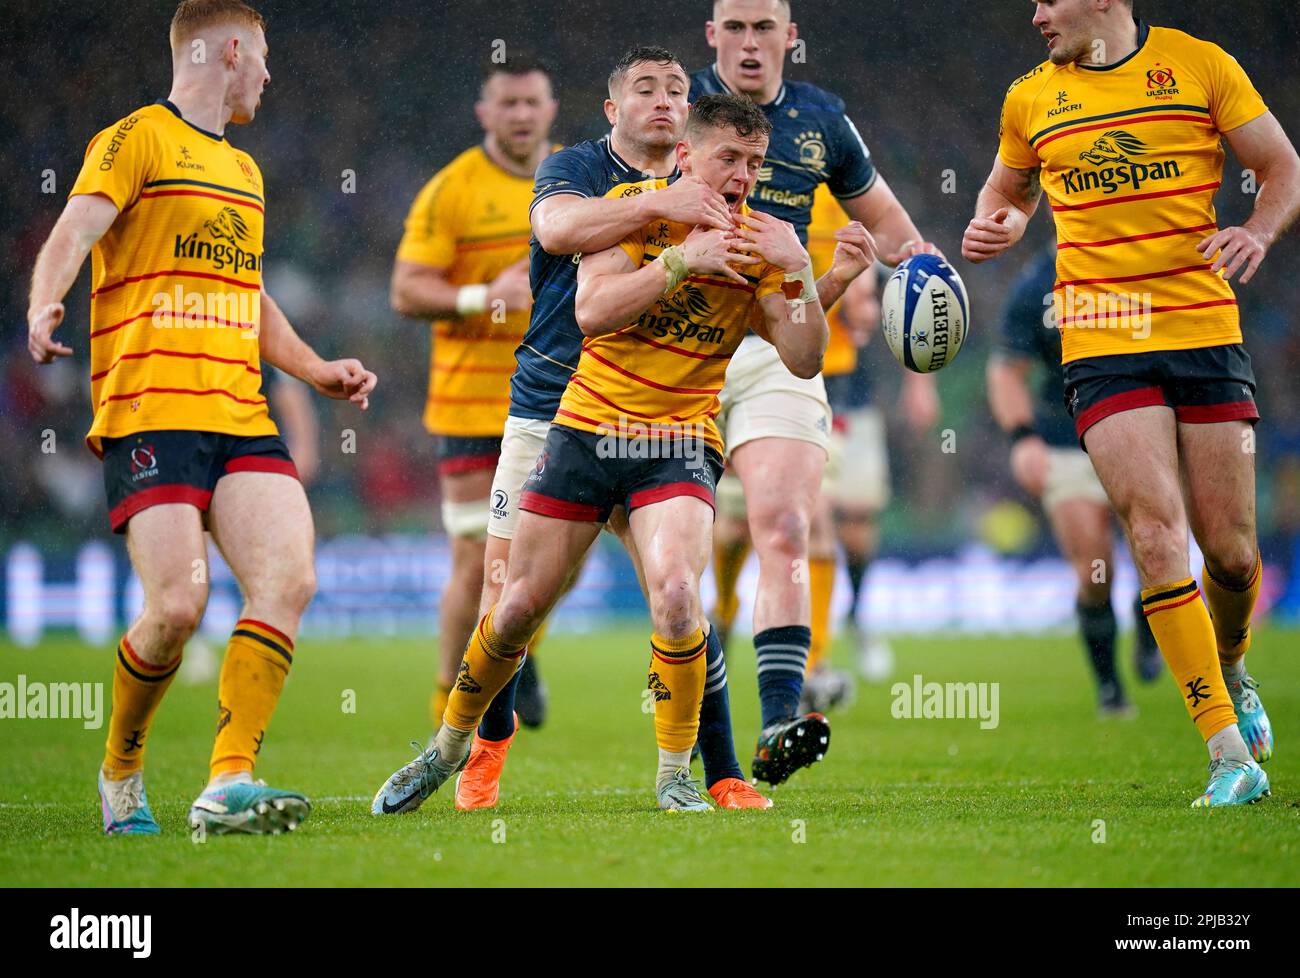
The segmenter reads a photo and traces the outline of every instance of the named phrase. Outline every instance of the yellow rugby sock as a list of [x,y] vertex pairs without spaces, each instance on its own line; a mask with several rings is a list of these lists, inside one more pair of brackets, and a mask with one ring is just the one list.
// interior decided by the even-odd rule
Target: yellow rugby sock
[[1232,667],[1245,655],[1251,644],[1251,617],[1260,591],[1262,575],[1262,563],[1258,551],[1254,569],[1245,586],[1233,587],[1221,582],[1213,576],[1207,564],[1204,568],[1202,588],[1213,622],[1220,662],[1224,667]]
[[1238,721],[1217,661],[1214,629],[1198,588],[1192,577],[1141,591],[1142,608],[1165,660],[1183,697],[1186,708],[1202,737],[1207,741],[1216,733]]
[[652,656],[649,668],[648,687],[654,694],[656,739],[659,749],[672,753],[690,752],[698,736],[700,711],[706,675],[706,641],[703,631],[698,628],[690,635],[676,642],[653,633],[651,641]]
[[176,675],[181,659],[179,654],[170,662],[164,665],[147,664],[138,657],[124,635],[118,646],[113,679],[111,713],[102,769],[109,780],[120,780],[142,769],[146,740],[152,719],[163,696]]
[[481,620],[471,636],[443,717],[443,724],[461,731],[475,731],[493,699],[510,680],[520,665],[527,646],[512,647],[503,642],[492,626],[495,605]]
[[810,558],[809,563],[809,578],[811,597],[811,641],[806,664],[806,674],[811,673],[823,660],[831,639],[830,618],[836,563],[835,558]]
[[229,640],[219,680],[219,708],[217,733],[210,761],[210,778],[252,770],[292,662],[294,645],[287,635],[270,625],[251,619],[239,619]]
[[748,544],[723,544],[719,543],[714,545],[714,558],[713,563],[717,592],[717,596],[714,609],[714,619],[720,629],[729,631],[739,610],[739,601],[737,593],[738,578],[748,556],[750,548]]

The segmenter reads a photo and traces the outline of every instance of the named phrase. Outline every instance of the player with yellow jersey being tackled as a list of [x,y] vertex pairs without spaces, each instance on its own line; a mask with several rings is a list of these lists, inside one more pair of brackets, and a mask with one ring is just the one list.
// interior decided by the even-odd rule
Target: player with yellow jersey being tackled
[[660,809],[699,812],[711,808],[689,777],[690,752],[696,738],[705,679],[705,621],[699,599],[699,580],[709,558],[715,482],[721,470],[723,445],[714,419],[728,360],[749,328],[773,343],[790,370],[800,377],[818,374],[828,335],[806,252],[789,223],[749,212],[744,203],[764,158],[771,123],[743,96],[704,96],[693,105],[677,157],[684,179],[700,178],[724,197],[736,223],[731,230],[694,228],[667,220],[652,222],[610,249],[583,256],[574,311],[586,340],[538,461],[523,490],[504,591],[471,638],[435,744],[384,783],[371,809],[392,812],[416,806],[464,764],[475,729],[493,697],[511,679],[528,640],[557,599],[572,567],[581,559],[616,505],[625,505],[644,574],[653,623],[649,688],[653,691],[659,760],[654,786]]
[[429,387],[423,423],[437,441],[443,526],[451,540],[451,572],[441,598],[439,675],[431,709],[434,728],[439,724],[462,652],[478,619],[491,489],[509,405],[515,351],[528,327],[531,302],[528,266],[530,227],[528,217],[536,168],[554,150],[547,138],[557,110],[547,68],[535,59],[517,56],[488,66],[475,110],[486,135],[480,144],[460,154],[422,187],[411,208],[397,253],[392,282],[392,305],[402,315],[433,320]]
[[[1066,396],[1078,435],[1129,537],[1141,584],[1144,613],[1211,758],[1209,786],[1193,805],[1203,807],[1248,803],[1269,793],[1269,780],[1259,764],[1273,753],[1272,729],[1244,663],[1261,570],[1255,524],[1254,457],[1249,427],[1258,420],[1253,377],[1229,280],[1241,270],[1244,285],[1300,209],[1300,158],[1236,60],[1212,43],[1135,20],[1129,0],[1039,0],[1033,22],[1048,42],[1049,60],[1013,83],[1005,99],[998,157],[963,241],[963,255],[975,262],[997,257],[1020,239],[1045,189],[1058,227],[1055,310],[1061,332]],[[1253,213],[1244,226],[1218,229],[1212,199],[1223,177],[1223,139],[1260,181]],[[1188,523],[1206,558],[1201,588],[1189,571]]]
[[225,140],[226,125],[251,123],[269,78],[262,17],[238,0],[185,0],[172,20],[173,86],[167,99],[135,111],[93,138],[65,209],[36,261],[28,316],[30,353],[41,364],[74,352],[51,337],[65,315],[62,302],[89,252],[93,256],[89,348],[94,419],[86,442],[103,460],[112,529],[125,534],[131,562],[143,585],[144,607],[117,646],[108,741],[98,780],[104,829],[108,834],[156,834],[160,830],[148,807],[141,770],[152,718],[180,665],[183,646],[201,620],[208,594],[206,526],[240,584],[245,602],[228,644],[219,682],[218,721],[208,784],[190,808],[190,824],[204,833],[271,833],[295,828],[311,808],[305,796],[252,781],[253,767],[292,661],[299,620],[314,592],[313,527],[306,496],[260,391],[262,359],[308,383],[321,393],[366,407],[376,379],[357,360],[324,361],[298,336],[262,285],[264,185],[253,158]]

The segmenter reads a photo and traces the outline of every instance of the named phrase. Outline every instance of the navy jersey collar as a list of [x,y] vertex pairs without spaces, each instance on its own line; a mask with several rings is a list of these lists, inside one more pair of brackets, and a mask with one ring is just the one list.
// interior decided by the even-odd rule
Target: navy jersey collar
[[1078,63],[1078,67],[1085,70],[1102,72],[1115,70],[1128,62],[1133,58],[1144,48],[1149,36],[1149,25],[1137,18],[1136,22],[1138,29],[1138,44],[1134,51],[1121,60],[1109,65],[1090,65]]
[[184,118],[177,106],[168,99],[164,98],[159,100],[156,104],[162,105],[188,126],[200,133],[216,141],[225,141],[225,136],[200,128]]
[[[631,179],[660,179],[629,164],[612,148],[612,133],[602,137],[599,141],[608,157],[620,171],[624,175]],[[680,176],[680,170],[675,165],[672,173],[666,178],[671,181]]]

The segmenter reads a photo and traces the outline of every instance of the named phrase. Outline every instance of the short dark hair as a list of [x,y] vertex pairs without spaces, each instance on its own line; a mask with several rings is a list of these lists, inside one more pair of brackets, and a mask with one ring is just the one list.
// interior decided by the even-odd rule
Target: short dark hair
[[515,52],[508,55],[505,60],[498,61],[494,58],[484,63],[482,74],[482,84],[486,84],[491,78],[498,74],[508,74],[514,76],[520,76],[536,72],[543,74],[549,80],[553,80],[553,72],[549,65],[539,58],[528,52]]
[[679,57],[667,49],[659,46],[635,46],[624,53],[612,70],[608,78],[608,87],[611,97],[619,90],[633,67],[642,63],[654,63],[662,66],[675,65],[682,71],[683,75],[690,77],[685,65]]
[[755,135],[769,136],[772,130],[772,125],[760,108],[748,96],[729,94],[706,94],[697,99],[691,106],[686,125],[686,136],[688,140],[705,130],[732,129],[743,140]]

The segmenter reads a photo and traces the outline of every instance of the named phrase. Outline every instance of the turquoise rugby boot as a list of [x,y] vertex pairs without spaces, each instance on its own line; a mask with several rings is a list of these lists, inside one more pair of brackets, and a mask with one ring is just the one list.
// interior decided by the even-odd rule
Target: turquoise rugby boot
[[104,829],[107,835],[160,835],[160,828],[149,808],[141,771],[121,780],[106,779],[101,768],[98,778],[98,785]]
[[1257,693],[1258,683],[1247,674],[1239,681],[1225,681],[1238,721],[1238,726],[1243,739],[1257,762],[1262,763],[1273,757],[1274,741],[1271,723]]
[[1218,758],[1209,764],[1210,780],[1205,792],[1193,802],[1191,807],[1203,808],[1250,804],[1258,801],[1271,793],[1268,776],[1255,760],[1241,761]]
[[213,835],[234,834],[276,834],[295,830],[312,809],[309,800],[299,793],[268,787],[264,782],[248,780],[230,782],[205,789],[193,803],[189,813],[189,826]]

